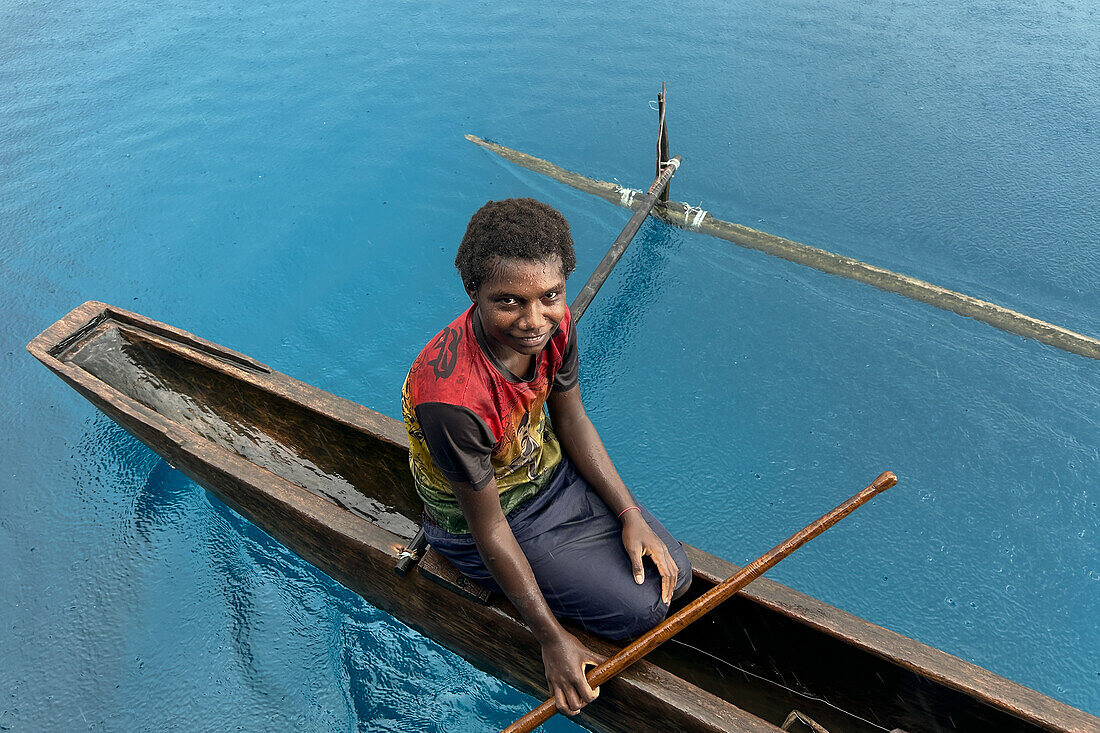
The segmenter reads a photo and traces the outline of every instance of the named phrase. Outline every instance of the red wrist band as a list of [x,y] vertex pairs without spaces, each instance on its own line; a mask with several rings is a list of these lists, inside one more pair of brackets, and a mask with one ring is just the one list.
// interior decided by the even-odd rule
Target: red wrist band
[[628,511],[633,510],[631,509],[640,511],[640,507],[633,505],[628,507],[623,510],[618,514],[618,518],[621,518]]

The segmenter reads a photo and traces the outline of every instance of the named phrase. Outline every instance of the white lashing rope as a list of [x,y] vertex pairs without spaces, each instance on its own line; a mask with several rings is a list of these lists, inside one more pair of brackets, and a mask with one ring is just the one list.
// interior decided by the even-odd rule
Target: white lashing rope
[[693,207],[685,203],[684,219],[685,225],[689,230],[697,231],[700,225],[708,213],[700,207]]
[[[889,271],[830,252],[755,230],[739,227],[736,232],[732,223],[712,217],[716,223],[709,228],[708,234],[740,246],[749,248],[833,275],[856,281],[964,316],[977,320],[1004,331],[1035,340],[1061,350],[1100,361],[1100,340],[981,299],[899,273]],[[607,196],[606,182],[579,177],[548,162],[470,135],[466,138],[515,164],[595,195]],[[706,218],[701,211],[689,220],[689,212],[685,211],[684,227],[700,227]]]
[[616,186],[620,196],[620,205],[626,208],[630,208],[634,200],[635,196],[641,192],[637,190],[623,187],[621,186]]

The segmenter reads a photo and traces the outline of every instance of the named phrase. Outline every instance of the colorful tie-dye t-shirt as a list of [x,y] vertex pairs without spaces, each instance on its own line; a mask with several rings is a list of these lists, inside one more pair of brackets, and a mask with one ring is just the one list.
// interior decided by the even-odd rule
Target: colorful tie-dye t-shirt
[[521,378],[511,373],[490,351],[476,307],[472,306],[430,341],[413,363],[402,389],[402,407],[410,445],[410,463],[417,491],[425,503],[429,518],[448,532],[458,534],[470,532],[449,482],[468,482],[476,489],[483,489],[494,477],[504,514],[540,491],[548,482],[561,459],[561,448],[542,409],[551,389],[566,391],[577,384],[578,358],[575,331],[568,311],[550,340],[534,360],[530,373]]

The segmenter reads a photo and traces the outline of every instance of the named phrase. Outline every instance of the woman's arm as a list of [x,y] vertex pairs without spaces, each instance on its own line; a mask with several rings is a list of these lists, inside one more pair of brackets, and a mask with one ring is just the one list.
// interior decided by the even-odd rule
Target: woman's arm
[[541,646],[547,683],[558,709],[574,716],[583,706],[597,697],[599,689],[594,690],[588,685],[584,671],[585,665],[599,665],[604,659],[586,648],[571,634],[565,630],[554,616],[538,586],[529,562],[523,553],[501,509],[495,478],[478,491],[468,483],[450,482],[456,498],[470,528],[482,559],[495,580],[527,622]]
[[546,401],[552,425],[564,451],[581,474],[623,524],[623,544],[631,561],[636,582],[640,584],[644,581],[643,556],[649,555],[660,573],[662,580],[662,598],[666,603],[670,602],[676,585],[678,570],[664,542],[659,539],[639,512],[628,508],[637,506],[637,502],[617,472],[598,434],[584,408],[579,385],[565,391],[552,390]]

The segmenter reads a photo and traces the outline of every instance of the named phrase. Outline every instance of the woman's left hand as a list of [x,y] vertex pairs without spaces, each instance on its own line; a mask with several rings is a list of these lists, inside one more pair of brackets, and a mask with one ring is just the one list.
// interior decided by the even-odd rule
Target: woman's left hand
[[639,585],[644,582],[645,576],[643,557],[649,556],[656,566],[661,576],[661,597],[666,604],[670,603],[677,581],[678,569],[665,544],[654,532],[642,516],[640,511],[628,511],[623,517],[622,542],[631,562],[635,580]]

